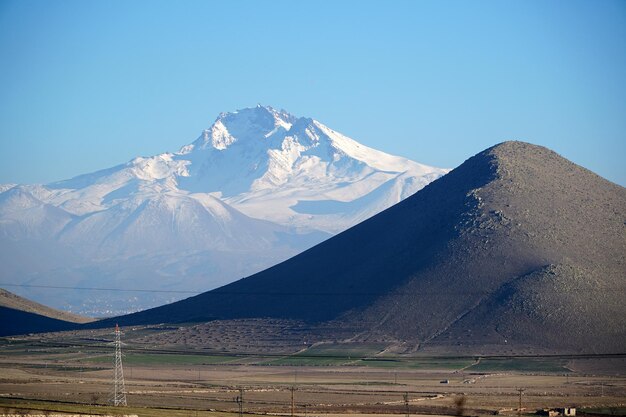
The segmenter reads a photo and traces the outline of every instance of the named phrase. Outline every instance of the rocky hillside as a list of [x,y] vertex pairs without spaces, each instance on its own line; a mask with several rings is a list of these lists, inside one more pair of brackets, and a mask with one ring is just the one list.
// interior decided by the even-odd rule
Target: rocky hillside
[[626,291],[626,190],[563,158],[549,149],[521,142],[506,142],[485,150],[399,204],[281,264],[221,288],[174,304],[119,318],[122,324],[262,317],[295,319],[315,323],[338,321],[353,326],[359,338],[380,337],[403,341],[420,350],[512,352],[624,352],[626,348],[626,303],[622,302]]

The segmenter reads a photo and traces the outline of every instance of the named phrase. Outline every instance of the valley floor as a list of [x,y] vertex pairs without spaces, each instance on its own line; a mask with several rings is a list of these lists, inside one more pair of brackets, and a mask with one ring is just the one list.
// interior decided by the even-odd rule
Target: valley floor
[[[334,345],[319,345],[289,353],[258,353],[201,352],[196,349],[168,350],[158,345],[133,344],[132,339],[125,347],[125,375],[129,406],[122,413],[143,416],[236,416],[239,410],[235,398],[244,394],[243,411],[247,414],[260,414],[336,417],[374,415],[463,415],[518,414],[519,388],[523,389],[521,413],[528,414],[545,407],[603,408],[606,414],[624,414],[626,405],[626,357],[545,357],[541,358],[465,357],[402,357],[376,354],[382,348],[376,344]],[[18,410],[104,414],[115,414],[121,410],[107,406],[113,378],[111,335],[102,330],[25,336],[0,339],[0,414]],[[153,330],[135,329],[140,335]]]

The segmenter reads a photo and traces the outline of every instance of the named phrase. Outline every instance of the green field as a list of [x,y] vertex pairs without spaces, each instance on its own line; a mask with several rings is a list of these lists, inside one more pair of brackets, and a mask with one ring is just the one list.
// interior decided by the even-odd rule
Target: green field
[[[383,354],[387,345],[382,343],[353,343],[322,343],[290,355],[279,356],[258,354],[259,355],[213,354],[195,354],[191,352],[159,351],[127,350],[124,357],[124,363],[128,365],[196,365],[242,364],[257,365],[302,366],[359,366],[375,368],[396,369],[456,370],[463,369],[468,372],[498,372],[561,373],[571,372],[566,367],[568,359],[554,357],[534,358],[515,357],[511,358],[500,358],[496,357],[482,358],[475,364],[476,359],[468,357],[430,357],[393,356]],[[53,362],[60,360],[73,363],[78,367],[80,363],[101,364],[112,363],[113,357],[100,347],[83,346],[70,344],[66,347],[56,344],[8,342],[4,340],[0,345],[0,349],[4,357],[58,355]],[[51,362],[43,366],[50,367],[56,366]]]
[[471,359],[363,359],[356,363],[357,365],[364,366],[384,368],[397,368],[420,369],[424,369],[433,370],[437,369],[448,370],[453,370],[465,368],[475,362]]
[[[129,353],[124,355],[124,364],[131,365],[156,365],[160,364],[177,365],[207,365],[220,364],[237,361],[238,357],[234,356],[200,355],[170,354],[143,354]],[[84,359],[84,361],[95,363],[106,363],[114,361],[111,355],[104,355]]]
[[320,366],[361,366],[377,368],[400,369],[432,369],[453,370],[465,368],[473,364],[474,360],[470,358],[422,358],[378,356],[385,348],[385,344],[344,343],[339,344],[322,344],[314,346],[304,351],[288,356],[266,361],[261,364],[266,365]]
[[275,359],[260,363],[260,365],[273,365],[296,366],[337,366],[354,364],[355,360],[344,357],[333,357],[311,356],[294,355]]
[[375,355],[384,350],[387,346],[387,344],[367,343],[339,343],[337,344],[321,344],[311,347],[304,351],[297,354],[303,356],[314,356],[339,357],[353,359],[358,359]]
[[506,371],[529,372],[553,372],[557,373],[570,372],[565,366],[567,361],[562,359],[552,358],[508,358],[504,359],[496,358],[490,358],[486,359],[481,359],[479,363],[466,369],[469,372],[493,372]]
[[305,366],[330,366],[353,365],[360,365],[362,358],[374,356],[385,348],[385,344],[345,343],[339,344],[322,344],[311,347],[301,352],[291,355],[267,361],[262,363],[264,365],[282,365]]

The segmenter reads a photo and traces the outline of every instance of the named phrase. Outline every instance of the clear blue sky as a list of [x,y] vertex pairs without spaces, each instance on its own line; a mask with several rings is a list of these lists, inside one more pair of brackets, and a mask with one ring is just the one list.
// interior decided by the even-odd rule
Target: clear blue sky
[[626,186],[626,1],[376,1],[132,1],[0,0],[0,182],[49,182],[116,165],[137,156],[173,151],[195,139],[222,112],[263,103],[316,119],[372,147],[439,167],[454,167],[484,148],[511,138],[543,145],[619,184]]

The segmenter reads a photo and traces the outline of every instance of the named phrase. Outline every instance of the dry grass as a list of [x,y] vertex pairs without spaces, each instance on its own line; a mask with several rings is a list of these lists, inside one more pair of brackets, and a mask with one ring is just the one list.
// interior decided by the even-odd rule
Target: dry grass
[[[403,395],[409,392],[410,414],[456,414],[455,400],[464,395],[467,415],[485,415],[497,412],[517,415],[518,387],[526,388],[523,400],[526,411],[567,405],[594,407],[617,407],[626,404],[626,358],[590,359],[553,358],[549,360],[477,361],[470,358],[395,358],[385,355],[376,360],[362,360],[357,354],[376,356],[381,346],[340,346],[343,351],[331,346],[311,349],[310,354],[282,355],[220,355],[198,351],[196,347],[178,353],[135,343],[130,336],[126,348],[125,371],[129,408],[124,412],[144,416],[203,416],[220,414],[231,416],[239,410],[234,399],[243,387],[246,413],[291,415],[291,387],[295,387],[294,396],[294,412],[299,416],[327,416],[346,414],[404,415],[406,411]],[[106,333],[71,333],[7,339],[0,346],[0,407],[103,414],[112,411],[106,405],[112,386],[111,348],[106,345]],[[329,357],[345,365],[323,364]],[[136,329],[139,340],[149,330]],[[277,364],[303,360],[299,366]]]

